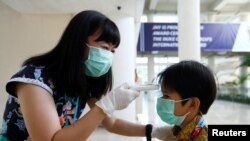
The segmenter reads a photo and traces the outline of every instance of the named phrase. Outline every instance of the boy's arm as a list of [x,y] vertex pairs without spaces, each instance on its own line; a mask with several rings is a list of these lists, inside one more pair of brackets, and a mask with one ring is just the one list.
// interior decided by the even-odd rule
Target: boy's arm
[[167,125],[163,125],[165,126],[158,126],[157,128],[157,126],[153,128],[151,136],[153,137],[151,138],[156,138],[163,141],[170,141],[175,140],[175,136],[173,134],[173,126]]

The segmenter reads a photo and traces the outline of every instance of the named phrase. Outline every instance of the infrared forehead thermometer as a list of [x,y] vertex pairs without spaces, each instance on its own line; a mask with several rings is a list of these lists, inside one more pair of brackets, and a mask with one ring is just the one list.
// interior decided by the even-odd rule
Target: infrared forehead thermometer
[[131,89],[139,91],[148,91],[155,90],[159,90],[159,85],[155,84],[146,84],[142,85],[137,85],[131,86]]

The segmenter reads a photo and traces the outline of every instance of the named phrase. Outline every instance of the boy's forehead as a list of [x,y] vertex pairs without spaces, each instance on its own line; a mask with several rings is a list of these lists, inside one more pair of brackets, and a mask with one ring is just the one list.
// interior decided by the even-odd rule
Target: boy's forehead
[[166,91],[166,86],[163,84],[161,84],[161,89],[162,91]]
[[[162,83],[161,86],[161,90],[164,91],[170,91],[169,87],[164,83]],[[173,91],[172,89],[171,91]]]
[[160,89],[162,92],[163,94],[166,90],[165,85],[163,83],[160,85]]
[[177,99],[181,99],[182,98],[180,94],[176,91],[174,89],[170,89],[167,85],[163,85],[162,83],[161,88],[161,90],[163,93],[164,96],[164,92],[168,92],[166,93],[170,96],[171,94],[171,96],[176,98]]

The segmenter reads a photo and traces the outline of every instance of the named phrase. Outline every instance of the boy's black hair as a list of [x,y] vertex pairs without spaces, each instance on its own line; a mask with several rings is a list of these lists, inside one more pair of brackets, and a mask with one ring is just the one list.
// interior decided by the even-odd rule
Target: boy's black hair
[[108,73],[98,78],[89,77],[85,76],[85,67],[83,61],[83,55],[84,50],[87,46],[86,44],[89,36],[94,34],[98,30],[103,31],[96,41],[105,41],[114,45],[118,47],[120,40],[120,34],[118,29],[116,25],[112,21],[102,14],[96,11],[89,10],[81,12],[74,16],[67,26],[58,43],[52,50],[44,54],[32,57],[24,61],[23,65],[31,64],[36,65],[46,66],[45,74],[51,78],[54,84],[55,88],[59,90],[62,94],[66,94],[69,96],[76,96],[89,97],[89,92],[93,95],[98,98],[112,88],[112,74],[111,67]]
[[[200,102],[200,111],[202,114],[206,114],[211,105],[215,99],[216,97],[217,89],[216,85],[215,78],[211,70],[199,62],[189,60],[187,61],[182,61],[167,68],[165,70],[158,74],[159,82],[166,90],[173,91],[177,92],[181,97],[183,99],[194,97],[195,97],[199,98]],[[182,104],[186,104],[184,103],[188,101],[183,101]]]

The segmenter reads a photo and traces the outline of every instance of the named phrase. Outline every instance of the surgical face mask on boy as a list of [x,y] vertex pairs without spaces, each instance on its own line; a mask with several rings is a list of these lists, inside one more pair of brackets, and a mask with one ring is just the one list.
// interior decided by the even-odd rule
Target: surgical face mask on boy
[[157,112],[160,118],[165,122],[169,124],[172,124],[180,126],[186,117],[189,113],[189,112],[186,114],[182,116],[177,116],[174,114],[175,108],[175,102],[179,102],[187,100],[191,99],[190,98],[176,101],[168,99],[158,98],[157,101]]
[[102,76],[103,75],[107,73],[112,65],[113,55],[113,53],[109,51],[105,50],[104,49],[92,46],[88,46],[89,48],[89,54],[87,60],[84,62],[86,67],[85,74],[89,76],[96,77]]

